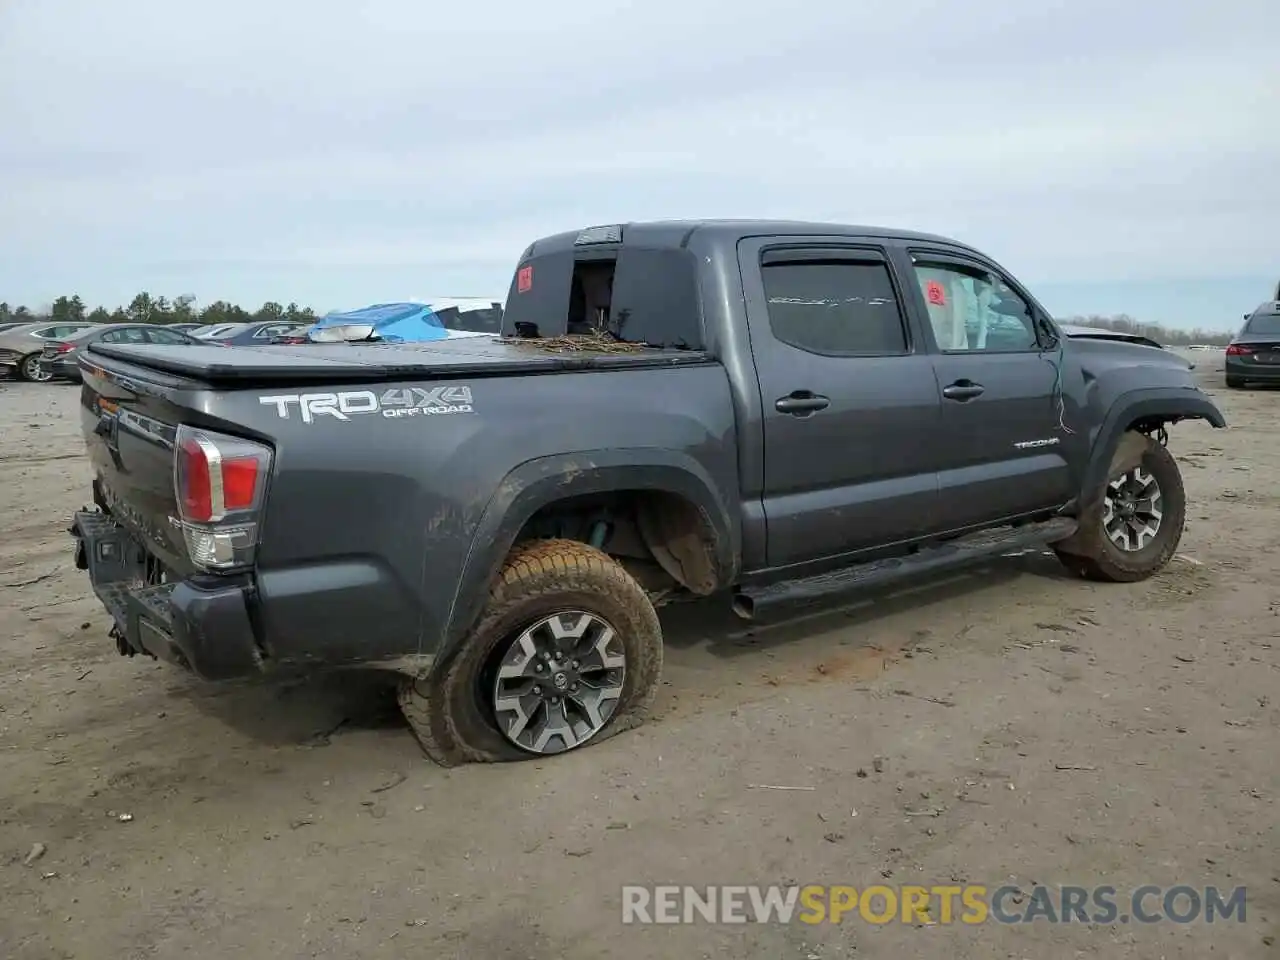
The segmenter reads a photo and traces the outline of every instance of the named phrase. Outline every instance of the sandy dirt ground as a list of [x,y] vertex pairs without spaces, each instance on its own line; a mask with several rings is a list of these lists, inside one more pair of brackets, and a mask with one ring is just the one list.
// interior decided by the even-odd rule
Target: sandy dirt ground
[[[422,759],[378,678],[354,674],[290,687],[208,688],[166,665],[116,655],[106,617],[73,564],[66,521],[89,496],[73,387],[0,382],[0,958],[80,958],[648,958],[1243,958],[1280,956],[1279,728],[1280,722],[1280,390],[1225,391],[1209,354],[1200,363],[1231,424],[1225,432],[1190,423],[1171,431],[1191,500],[1181,554],[1164,574],[1136,586],[1101,586],[1069,579],[1053,559],[1034,553],[863,605],[766,627],[736,621],[720,603],[664,611],[670,649],[659,718],[648,726],[555,761],[443,771]],[[623,884],[1006,884],[1247,886],[1245,922],[1069,925],[809,924],[637,926],[620,922]]]

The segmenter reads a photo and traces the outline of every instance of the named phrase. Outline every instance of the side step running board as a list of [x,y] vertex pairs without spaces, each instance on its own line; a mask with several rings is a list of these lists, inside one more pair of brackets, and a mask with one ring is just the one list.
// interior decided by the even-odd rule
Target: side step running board
[[839,599],[867,588],[879,587],[938,571],[942,571],[1017,550],[1062,540],[1074,533],[1078,524],[1074,518],[1059,517],[1045,521],[979,532],[922,549],[913,554],[860,563],[803,579],[787,580],[758,587],[744,587],[735,593],[733,611],[743,619],[751,619],[783,608],[821,603]]

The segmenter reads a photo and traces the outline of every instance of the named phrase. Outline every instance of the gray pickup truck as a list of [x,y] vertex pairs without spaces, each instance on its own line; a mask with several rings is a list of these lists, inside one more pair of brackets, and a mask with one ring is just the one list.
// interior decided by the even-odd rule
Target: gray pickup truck
[[639,223],[585,229],[535,241],[517,261],[500,335],[412,345],[353,343],[239,347],[94,344],[84,357],[81,411],[97,505],[74,516],[77,563],[112,616],[119,652],[165,658],[211,681],[360,665],[398,673],[402,708],[426,754],[440,763],[511,760],[567,751],[637,724],[647,713],[660,678],[664,642],[655,608],[665,601],[727,593],[741,617],[761,617],[1013,550],[1046,543],[1080,576],[1115,582],[1143,580],[1169,563],[1184,528],[1185,493],[1164,429],[1186,418],[1226,425],[1181,358],[1151,346],[1064,337],[1046,312],[1008,272],[976,250],[935,235],[826,224],[748,221]]

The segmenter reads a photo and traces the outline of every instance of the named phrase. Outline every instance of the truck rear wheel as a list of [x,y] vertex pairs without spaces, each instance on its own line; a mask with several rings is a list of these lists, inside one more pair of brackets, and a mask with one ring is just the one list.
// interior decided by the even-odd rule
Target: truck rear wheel
[[1167,448],[1151,438],[1132,435],[1142,446],[1122,462],[1113,462],[1103,493],[1081,514],[1079,531],[1068,540],[1053,547],[1065,566],[1087,579],[1112,582],[1134,582],[1147,579],[1165,567],[1177,551],[1185,521],[1185,491],[1177,462]]
[[661,629],[655,609],[640,585],[611,557],[584,543],[565,540],[541,540],[516,547],[506,561],[478,625],[449,660],[424,678],[403,680],[400,690],[400,706],[424,752],[440,765],[521,760],[567,752],[638,725],[644,720],[658,688],[663,652]]

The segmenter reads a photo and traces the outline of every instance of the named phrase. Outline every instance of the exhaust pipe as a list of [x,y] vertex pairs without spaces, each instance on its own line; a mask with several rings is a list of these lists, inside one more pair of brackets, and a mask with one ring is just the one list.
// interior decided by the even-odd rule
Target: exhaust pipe
[[742,619],[749,621],[755,619],[755,605],[754,601],[750,596],[743,593],[738,593],[734,595],[732,602],[732,609],[735,614]]

